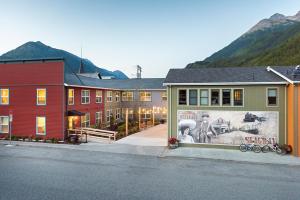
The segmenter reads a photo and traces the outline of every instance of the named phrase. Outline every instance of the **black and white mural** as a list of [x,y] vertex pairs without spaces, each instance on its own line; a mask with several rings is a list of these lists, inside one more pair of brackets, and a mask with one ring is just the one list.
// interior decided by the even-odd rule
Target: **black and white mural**
[[177,135],[181,143],[205,143],[218,144],[239,145],[243,141],[247,143],[255,142],[262,144],[278,142],[279,128],[279,113],[271,111],[213,111],[191,110],[178,110],[177,115],[178,132]]

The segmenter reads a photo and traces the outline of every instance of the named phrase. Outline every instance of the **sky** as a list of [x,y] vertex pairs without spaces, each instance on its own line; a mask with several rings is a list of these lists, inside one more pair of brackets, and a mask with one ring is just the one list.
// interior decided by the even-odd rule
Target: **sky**
[[287,15],[295,15],[300,9],[300,0],[294,0],[173,0],[50,0],[0,0],[0,55],[29,41],[40,41],[49,46],[65,50],[79,56],[81,47],[83,56],[98,66],[110,70],[121,70],[130,77],[134,77],[136,70],[135,66],[139,64],[142,68],[142,77],[165,77],[170,68],[183,68],[189,63],[202,60],[231,43],[262,19],[267,18],[276,13]]

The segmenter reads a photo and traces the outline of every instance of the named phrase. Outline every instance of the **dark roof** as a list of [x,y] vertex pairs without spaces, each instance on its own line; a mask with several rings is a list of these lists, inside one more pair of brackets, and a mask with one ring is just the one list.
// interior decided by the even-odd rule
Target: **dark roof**
[[294,71],[296,66],[272,66],[271,68],[275,70],[284,76],[293,81],[300,81],[300,74],[295,74]]
[[66,73],[65,76],[65,83],[69,85],[84,86],[91,87],[95,87],[111,89],[129,90],[133,89],[137,89],[141,90],[145,89],[150,90],[165,89],[164,85],[163,87],[164,78],[153,78],[131,79],[122,79],[124,80],[116,79],[110,79],[106,80],[88,77],[75,74]]
[[17,63],[24,62],[40,62],[55,61],[64,61],[64,58],[58,57],[55,57],[51,58],[41,58],[25,59],[0,59],[0,63],[14,63],[19,62]]
[[185,68],[183,69],[170,69],[164,82],[165,83],[196,83],[201,84],[208,83],[239,83],[248,82],[252,83],[271,82],[286,82],[284,79],[274,73],[267,71],[267,67],[212,67],[214,68],[208,67],[202,67],[204,68],[190,69]]

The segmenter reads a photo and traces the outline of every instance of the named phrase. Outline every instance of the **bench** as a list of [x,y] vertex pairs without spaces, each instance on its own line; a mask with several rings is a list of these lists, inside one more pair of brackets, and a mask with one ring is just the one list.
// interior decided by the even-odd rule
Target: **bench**
[[104,130],[91,128],[82,128],[80,129],[88,135],[100,137],[103,137],[109,139],[110,142],[113,138],[114,142],[116,140],[117,132],[113,131]]
[[87,143],[87,134],[79,128],[75,128],[77,129],[69,129],[67,130],[68,134],[68,138],[69,138],[76,135],[77,136],[80,138],[81,142],[82,142],[83,135],[85,135],[85,143]]

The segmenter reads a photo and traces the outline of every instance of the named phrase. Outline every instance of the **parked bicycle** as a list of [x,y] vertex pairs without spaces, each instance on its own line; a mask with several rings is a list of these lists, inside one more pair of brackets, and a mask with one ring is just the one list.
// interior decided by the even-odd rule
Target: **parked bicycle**
[[276,143],[272,145],[269,144],[265,145],[261,148],[261,151],[264,153],[270,152],[268,151],[276,152],[278,154],[282,154],[282,152],[283,152],[278,143]]
[[261,148],[260,146],[254,143],[250,144],[245,144],[242,140],[242,144],[241,142],[239,149],[240,147],[240,151],[244,152],[248,151],[252,151],[256,153],[260,153],[262,149]]

